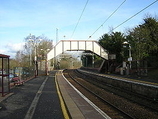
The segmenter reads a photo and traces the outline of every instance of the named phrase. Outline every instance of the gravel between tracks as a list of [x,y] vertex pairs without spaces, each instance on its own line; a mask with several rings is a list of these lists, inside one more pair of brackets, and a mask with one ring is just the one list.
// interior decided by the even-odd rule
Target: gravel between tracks
[[[156,112],[154,112],[148,109],[143,106],[139,105],[124,98],[109,92],[94,85],[93,85],[90,83],[84,80],[85,79],[78,78],[76,76],[73,71],[72,73],[71,71],[71,75],[72,75],[77,78],[78,81],[83,85],[85,86],[92,91],[96,93],[100,96],[105,99],[109,102],[116,106],[118,108],[124,111],[129,114],[133,117],[137,119],[157,119],[158,117],[158,113]],[[91,80],[93,80],[92,78]]]

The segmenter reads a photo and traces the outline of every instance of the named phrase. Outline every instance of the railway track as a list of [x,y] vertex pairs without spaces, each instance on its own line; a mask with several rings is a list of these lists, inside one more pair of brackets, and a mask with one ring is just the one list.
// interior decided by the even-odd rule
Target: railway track
[[[73,71],[71,70],[70,72],[70,70],[67,72],[68,71],[64,72],[64,75],[68,80],[70,82],[87,97],[102,110],[113,119],[133,119],[133,117],[132,117],[123,111],[119,109],[115,106],[109,102],[107,101],[96,93],[97,92],[92,91],[91,88],[94,88],[94,85],[91,86],[85,82],[85,80],[80,79],[82,78],[77,78],[74,74],[73,76]],[[97,89],[96,89],[96,90],[100,91]],[[85,86],[86,85],[88,86]]]
[[[144,107],[142,107],[134,103],[129,102],[128,100],[114,94],[105,90],[106,89],[100,88],[100,87],[93,84],[89,82],[88,82],[83,78],[76,76],[80,74],[77,74],[73,71],[75,70],[65,70],[64,72],[64,76],[79,90],[88,98],[103,111],[113,119],[137,119],[135,118],[144,119],[153,119],[158,117],[158,115],[155,113],[148,110],[144,109]],[[93,80],[92,78],[91,80]]]
[[[153,111],[158,112],[158,100],[155,100],[148,97],[146,97],[140,94],[137,94],[131,91],[119,88],[115,86],[110,85],[106,83],[105,82],[103,77],[99,76],[96,78],[92,78],[95,76],[90,75],[86,75],[86,76],[82,74],[82,73],[77,70],[73,71],[75,72],[75,75],[81,78],[82,78],[87,81],[95,85],[108,91],[120,96],[125,98],[135,103],[138,103],[143,106],[152,110]],[[91,80],[92,79],[94,80]]]

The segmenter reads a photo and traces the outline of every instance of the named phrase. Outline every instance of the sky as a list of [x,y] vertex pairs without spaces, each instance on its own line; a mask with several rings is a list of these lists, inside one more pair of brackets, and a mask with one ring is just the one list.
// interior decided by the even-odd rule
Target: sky
[[[58,41],[66,39],[70,40],[98,40],[103,34],[108,33],[111,28],[114,28],[128,19],[132,16],[140,11],[150,4],[156,0],[87,0],[28,0],[0,0],[0,54],[4,54],[9,55],[13,58],[18,50],[21,50],[24,44],[24,38],[31,34],[37,36],[43,35],[47,37],[52,40],[54,45],[56,44],[56,39],[58,36]],[[134,17],[114,30],[117,31],[125,32],[125,29],[132,28],[138,25],[143,23],[143,18],[145,18],[145,15],[149,14],[153,16],[158,15],[158,0],[157,2]],[[112,14],[117,8],[117,10],[112,16]],[[108,21],[106,19],[109,17]],[[89,39],[89,35],[91,38]]]

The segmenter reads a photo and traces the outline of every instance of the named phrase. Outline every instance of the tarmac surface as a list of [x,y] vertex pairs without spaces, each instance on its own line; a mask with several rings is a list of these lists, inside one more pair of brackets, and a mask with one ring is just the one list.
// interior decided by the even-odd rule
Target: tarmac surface
[[60,105],[60,103],[56,88],[55,79],[54,74],[55,76],[55,71],[53,71],[51,75],[47,76],[41,76],[30,80],[25,83],[24,86],[16,86],[16,87],[11,89],[11,93],[9,95],[2,99],[1,97],[0,99],[0,119],[45,119],[64,119],[64,118]]
[[[50,72],[49,76],[39,76],[28,81],[22,86],[16,86],[12,88],[10,94],[9,94],[4,97],[0,97],[0,119],[65,119],[63,118],[70,119],[68,118],[77,119],[86,119],[84,118],[91,119],[96,119],[94,118],[101,119],[109,119],[111,118],[99,109],[90,101],[83,95],[74,88],[62,75],[62,71],[58,70],[60,71],[54,71]],[[113,77],[119,77],[114,75],[109,75]]]

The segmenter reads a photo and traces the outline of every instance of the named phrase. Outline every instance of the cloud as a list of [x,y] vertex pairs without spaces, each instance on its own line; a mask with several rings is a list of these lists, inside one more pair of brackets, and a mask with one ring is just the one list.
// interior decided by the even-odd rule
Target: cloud
[[0,49],[0,54],[10,55],[9,56],[11,57],[9,58],[14,58],[15,57],[15,53],[12,53],[7,50],[9,49]]
[[0,54],[6,54],[7,53],[6,50],[2,49],[0,49]]
[[11,44],[13,43],[9,43],[6,45],[6,49],[7,48],[9,52],[13,53],[17,53],[16,52],[23,49],[24,43],[19,43]]
[[22,50],[23,50],[23,47],[25,43],[24,42],[22,43],[6,43],[8,44],[3,47],[3,45],[0,50],[0,54],[10,55],[9,56],[11,57],[9,58],[14,58],[17,52],[17,51]]

